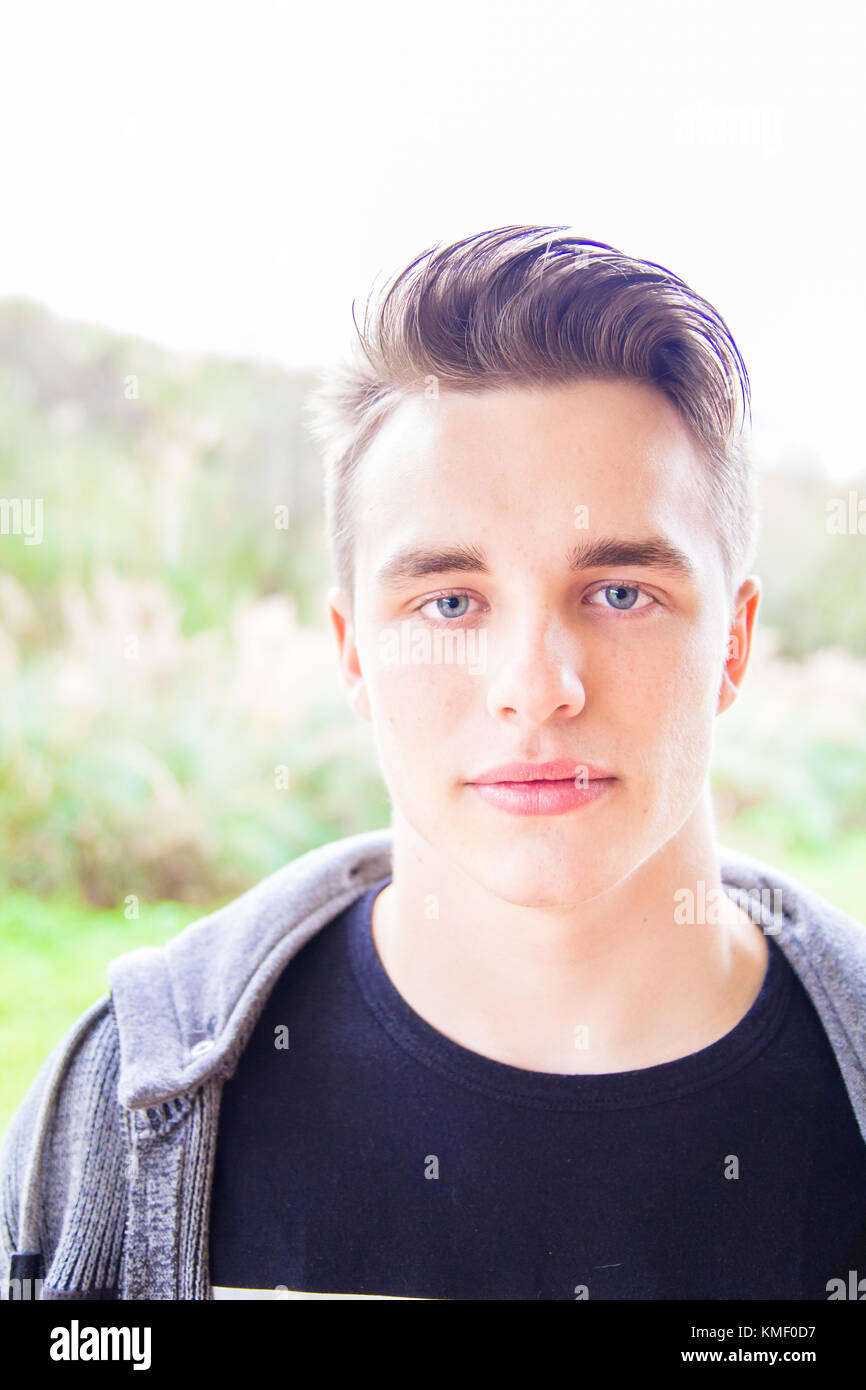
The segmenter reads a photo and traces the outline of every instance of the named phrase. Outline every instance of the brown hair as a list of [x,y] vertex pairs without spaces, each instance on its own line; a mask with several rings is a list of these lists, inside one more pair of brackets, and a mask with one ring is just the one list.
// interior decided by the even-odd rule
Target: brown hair
[[672,400],[706,454],[705,497],[717,529],[729,601],[752,564],[757,541],[757,508],[753,472],[742,438],[750,401],[749,377],[734,340],[717,310],[661,265],[625,256],[606,244],[577,237],[564,227],[510,226],[479,233],[444,247],[432,246],[398,274],[380,296],[370,291],[362,330],[352,314],[358,336],[351,358],[324,375],[307,402],[308,430],[324,451],[326,533],[339,585],[354,608],[353,485],[360,459],[384,422],[407,395],[425,390],[432,377],[439,387],[472,392],[524,385],[556,385],[582,378],[628,378],[653,383]]

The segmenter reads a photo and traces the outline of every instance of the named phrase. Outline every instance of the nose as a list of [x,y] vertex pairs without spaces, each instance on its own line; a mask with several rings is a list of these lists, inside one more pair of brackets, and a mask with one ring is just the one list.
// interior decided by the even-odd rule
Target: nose
[[586,702],[586,691],[578,669],[583,665],[578,636],[553,621],[539,624],[536,613],[534,621],[530,620],[521,633],[502,636],[507,648],[504,658],[495,670],[487,691],[488,710],[493,717],[523,724],[527,728],[541,725],[550,718],[565,719],[580,713]]

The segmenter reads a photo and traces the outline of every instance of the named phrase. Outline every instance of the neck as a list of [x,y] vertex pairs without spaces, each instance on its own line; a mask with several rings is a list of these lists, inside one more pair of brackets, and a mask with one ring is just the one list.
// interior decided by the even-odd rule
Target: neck
[[[680,831],[618,884],[590,900],[573,905],[528,907],[503,900],[472,879],[424,840],[394,810],[393,880],[374,901],[372,928],[377,952],[394,986],[417,1014],[450,1039],[488,1058],[530,1070],[561,1073],[594,1073],[635,1069],[673,1060],[710,1045],[736,1025],[758,994],[767,965],[767,944],[761,929],[723,893],[708,789]],[[678,922],[683,887],[696,893],[704,880],[709,921]],[[721,902],[727,910],[720,914],[711,908]]]

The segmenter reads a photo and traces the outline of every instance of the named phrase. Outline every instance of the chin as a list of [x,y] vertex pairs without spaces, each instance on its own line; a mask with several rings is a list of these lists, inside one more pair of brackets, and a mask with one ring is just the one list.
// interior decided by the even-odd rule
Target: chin
[[477,845],[471,860],[466,858],[465,843],[453,856],[465,874],[494,896],[515,906],[539,908],[570,908],[589,901],[610,890],[628,876],[636,862],[633,856],[624,857],[621,853],[599,854],[597,845],[590,847],[540,844],[536,841],[523,847],[500,844]]

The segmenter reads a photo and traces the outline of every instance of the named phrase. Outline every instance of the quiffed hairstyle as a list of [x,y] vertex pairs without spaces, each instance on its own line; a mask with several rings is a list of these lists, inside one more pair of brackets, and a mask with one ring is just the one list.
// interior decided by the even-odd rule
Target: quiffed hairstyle
[[432,246],[398,274],[379,296],[371,290],[362,329],[352,313],[358,337],[349,359],[324,375],[306,405],[308,429],[324,453],[326,533],[339,584],[354,609],[354,541],[353,486],[360,459],[387,418],[407,395],[426,392],[433,377],[438,388],[474,392],[510,387],[557,385],[580,379],[634,379],[654,384],[670,398],[695,436],[706,459],[704,496],[717,529],[729,601],[754,561],[758,523],[754,474],[744,443],[746,417],[750,415],[750,381],[737,346],[719,313],[672,272],[654,263],[628,257],[608,245],[574,236],[568,227],[510,226],[479,233],[447,246]]

